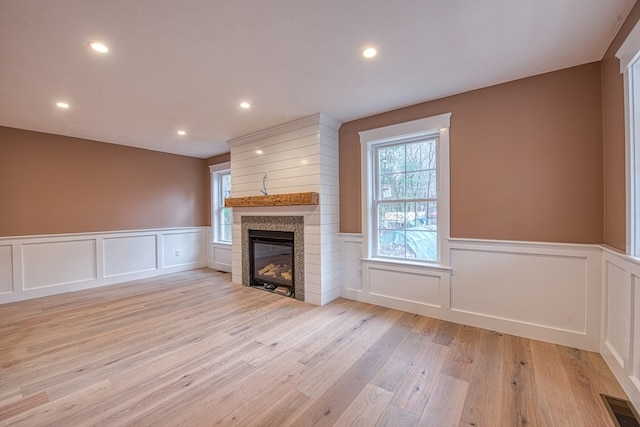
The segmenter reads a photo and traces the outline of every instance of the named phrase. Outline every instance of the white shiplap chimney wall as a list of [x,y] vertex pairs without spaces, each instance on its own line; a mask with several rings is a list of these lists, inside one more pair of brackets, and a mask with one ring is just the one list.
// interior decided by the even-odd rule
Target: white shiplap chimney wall
[[258,207],[252,208],[233,208],[232,281],[241,284],[242,282],[241,216],[304,216],[305,262],[305,302],[322,306],[340,296],[339,215],[338,148],[338,130],[341,122],[321,113],[228,141],[231,148],[232,197],[260,196],[263,185],[263,176],[267,175],[266,188],[269,195],[303,192],[319,192],[320,205],[314,206]]

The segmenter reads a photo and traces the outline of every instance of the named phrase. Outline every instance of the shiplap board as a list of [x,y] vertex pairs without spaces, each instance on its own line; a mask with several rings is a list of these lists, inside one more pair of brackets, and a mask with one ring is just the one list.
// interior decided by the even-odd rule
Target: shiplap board
[[241,229],[240,224],[243,215],[275,216],[300,215],[304,217],[305,249],[305,301],[318,304],[326,302],[339,295],[339,242],[337,235],[339,227],[338,122],[320,114],[229,141],[231,152],[232,197],[258,196],[263,188],[263,176],[268,174],[264,183],[269,194],[281,194],[312,191],[320,193],[320,204],[312,209],[301,209],[297,207],[234,208],[232,271],[234,283],[242,283]]

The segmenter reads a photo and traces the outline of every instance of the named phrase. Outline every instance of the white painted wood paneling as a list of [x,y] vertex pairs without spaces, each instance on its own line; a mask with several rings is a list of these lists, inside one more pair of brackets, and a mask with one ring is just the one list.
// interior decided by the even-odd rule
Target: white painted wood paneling
[[2,245],[0,248],[0,294],[5,293],[9,293],[13,292],[13,266],[12,245]]
[[111,277],[120,275],[136,273],[154,270],[157,268],[156,252],[157,237],[154,233],[150,235],[144,235],[123,237],[103,238],[103,245],[104,269],[104,277]]
[[607,285],[605,289],[606,322],[606,327],[604,330],[604,342],[608,345],[611,352],[620,366],[625,366],[629,363],[630,357],[631,315],[632,303],[631,294],[631,281],[634,275],[626,274],[625,269],[605,260],[604,267],[605,282]]
[[75,240],[35,242],[22,245],[23,274],[24,280],[23,289],[33,289],[50,286],[56,286],[94,280],[97,276],[96,243],[93,239],[80,239]]
[[200,231],[171,233],[170,232],[162,234],[162,267],[174,267],[194,264],[202,260],[202,255],[204,252],[204,234]]
[[[632,361],[632,369],[631,380],[640,395],[640,277],[634,274],[632,277],[632,287],[633,303],[631,325],[632,325],[630,333],[631,335],[631,343],[633,346]],[[640,408],[640,399],[639,398],[635,408]]]
[[232,195],[238,197],[261,195],[263,175],[267,173],[266,187],[269,194],[281,194],[314,191],[320,194],[319,206],[233,208],[234,220],[232,244],[232,281],[242,284],[241,229],[240,224],[242,216],[250,215],[267,216],[304,216],[305,256],[305,301],[314,304],[326,304],[340,295],[340,264],[339,260],[340,242],[337,237],[339,226],[338,133],[339,123],[325,115],[319,114],[229,141],[231,153]]
[[560,329],[581,334],[586,333],[587,266],[587,257],[550,255],[533,252],[525,253],[515,253],[482,249],[451,249],[451,261],[454,271],[451,281],[451,309],[474,314]]
[[600,351],[604,359],[622,386],[636,408],[640,408],[640,260],[603,247],[603,275],[602,333]]
[[[573,245],[453,239],[449,240],[451,256],[451,269],[423,264],[368,259],[364,258],[363,235],[341,234],[342,283],[341,292],[343,297],[394,308],[451,321],[590,350],[598,350],[600,334],[601,249],[594,245]],[[358,269],[362,265],[361,279]]]
[[[433,275],[425,274],[421,269],[417,269],[384,265],[370,265],[366,270],[366,277],[369,295],[373,297],[381,297],[388,299],[409,302],[413,304],[421,304],[439,308],[441,307],[441,277],[438,275]],[[377,298],[371,299],[376,302]]]
[[452,271],[451,284],[451,304],[452,318],[460,322],[535,339],[596,351],[599,347],[601,298],[602,252],[599,246],[529,242],[514,242],[450,239],[450,246]]
[[362,247],[362,234],[350,234],[344,233],[339,235],[341,251],[340,253],[342,278],[341,286],[344,292],[344,296],[348,298],[350,293],[358,293],[362,292],[362,269],[361,265]]
[[212,245],[212,250],[213,254],[211,262],[209,265],[212,268],[223,271],[227,272],[231,272],[232,266],[232,249],[230,245],[223,246],[219,245]]
[[[5,303],[112,284],[136,279],[207,266],[206,249],[203,243],[208,230],[207,226],[188,228],[85,233],[0,238],[0,303]],[[157,262],[163,257],[163,242],[167,242],[166,251],[179,247],[184,255],[184,262],[165,265]]]
[[[439,293],[442,307],[426,306],[420,292],[431,292],[431,302],[435,299],[435,282],[407,277],[405,264],[363,259],[363,235],[346,233],[339,235],[341,243],[341,293],[343,297],[525,337],[600,352],[636,407],[640,409],[640,260],[597,245],[573,245],[567,244],[450,239],[452,257],[451,274],[445,269],[433,270],[429,267],[411,267],[414,276],[440,275]],[[415,294],[406,291],[406,282],[423,288]]]

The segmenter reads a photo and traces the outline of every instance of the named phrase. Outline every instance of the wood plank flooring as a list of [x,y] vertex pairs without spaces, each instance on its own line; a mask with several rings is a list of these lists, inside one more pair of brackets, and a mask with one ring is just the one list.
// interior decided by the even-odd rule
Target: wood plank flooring
[[230,283],[230,274],[202,269],[123,284],[9,304],[0,305],[0,426],[439,426],[614,426],[598,393],[627,398],[598,354],[461,325],[343,299],[320,308],[280,296]]

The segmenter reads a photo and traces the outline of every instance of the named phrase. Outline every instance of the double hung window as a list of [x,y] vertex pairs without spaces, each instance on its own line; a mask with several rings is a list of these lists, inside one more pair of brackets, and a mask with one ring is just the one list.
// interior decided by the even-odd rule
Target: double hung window
[[637,23],[615,56],[620,60],[620,70],[623,75],[625,94],[625,108],[626,170],[626,228],[627,232],[626,239],[626,253],[636,257],[640,257],[640,23]]
[[363,226],[366,242],[366,258],[389,259],[448,265],[449,213],[449,131],[450,113],[437,116],[360,132],[362,154]]
[[210,166],[212,195],[212,221],[214,241],[226,243],[231,243],[232,237],[232,226],[233,222],[232,213],[232,209],[224,207],[224,199],[231,197],[231,174],[229,168],[229,163]]
[[374,146],[376,184],[373,199],[373,209],[376,214],[375,241],[375,256],[422,260],[434,262],[438,260],[438,238],[437,215],[438,210],[437,161],[438,134],[432,136],[395,141],[391,143]]

